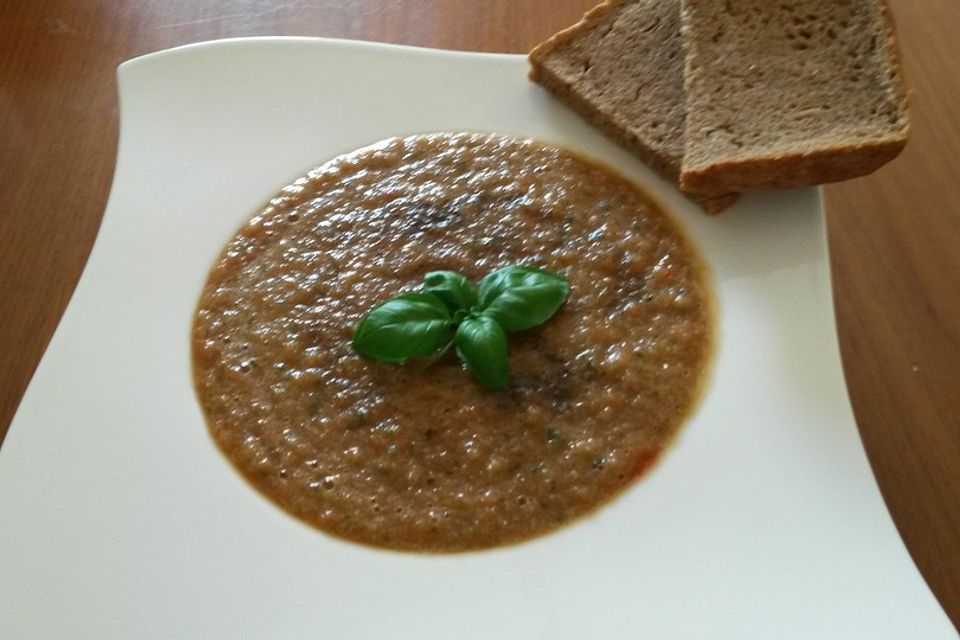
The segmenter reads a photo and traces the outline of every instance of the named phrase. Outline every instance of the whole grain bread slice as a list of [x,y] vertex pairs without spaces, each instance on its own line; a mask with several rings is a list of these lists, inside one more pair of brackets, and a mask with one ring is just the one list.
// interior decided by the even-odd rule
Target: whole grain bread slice
[[843,180],[870,173],[896,156],[906,144],[909,132],[908,110],[887,6],[875,0],[682,0],[682,29],[686,46],[685,89],[687,105],[685,148],[680,183],[686,191],[708,193],[803,186]]
[[[586,14],[580,22],[537,46],[529,55],[531,66],[530,77],[665,177],[678,185],[684,151],[685,97],[683,79],[684,57],[680,26],[680,0],[608,0]],[[738,194],[718,192],[712,195],[693,197],[707,212],[716,213],[734,202]]]

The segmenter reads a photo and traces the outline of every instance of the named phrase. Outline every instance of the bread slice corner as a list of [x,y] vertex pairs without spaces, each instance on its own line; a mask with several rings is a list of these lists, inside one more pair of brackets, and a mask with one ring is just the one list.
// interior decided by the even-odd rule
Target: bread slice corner
[[908,96],[903,86],[891,17],[884,2],[876,0],[793,0],[788,3],[772,3],[767,0],[682,0],[681,21],[686,45],[685,88],[687,103],[685,149],[680,178],[681,188],[694,194],[798,187],[845,180],[870,173],[900,154],[909,137]]
[[[684,55],[680,30],[680,0],[607,0],[585,14],[578,23],[546,40],[530,52],[530,78],[606,134],[635,154],[645,163],[674,184],[678,184],[684,152],[685,102],[683,80]],[[689,196],[709,213],[716,213],[730,206],[739,194],[719,192],[704,194]]]

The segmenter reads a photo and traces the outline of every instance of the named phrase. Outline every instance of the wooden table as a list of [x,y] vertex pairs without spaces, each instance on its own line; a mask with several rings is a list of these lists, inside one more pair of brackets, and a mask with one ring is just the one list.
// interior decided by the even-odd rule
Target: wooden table
[[[333,36],[465,50],[521,52],[577,19],[595,0],[68,0],[1,0],[0,5],[0,439],[6,428],[73,290],[96,235],[112,176],[117,132],[115,66],[127,58],[185,43],[232,36],[263,35]],[[830,245],[841,346],[850,395],[866,448],[885,498],[910,551],[956,625],[960,625],[960,187],[960,42],[960,13],[955,0],[890,0],[898,25],[907,78],[913,90],[913,139],[901,158],[872,176],[827,188]]]

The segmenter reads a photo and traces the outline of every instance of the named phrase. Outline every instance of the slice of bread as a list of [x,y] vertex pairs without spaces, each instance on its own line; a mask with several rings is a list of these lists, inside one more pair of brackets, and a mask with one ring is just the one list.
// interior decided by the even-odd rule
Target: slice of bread
[[686,50],[685,83],[687,113],[684,156],[680,184],[684,190],[697,193],[795,187],[843,180],[870,173],[896,156],[906,144],[909,130],[905,92],[902,87],[891,22],[885,4],[876,0],[682,0],[682,27]]
[[[530,54],[531,70],[530,77],[611,137],[625,146],[669,180],[678,184],[684,152],[685,102],[683,80],[684,55],[680,27],[680,0],[609,0],[586,14],[580,22],[537,46]],[[732,204],[738,195],[729,193],[695,198],[706,211],[715,213]]]

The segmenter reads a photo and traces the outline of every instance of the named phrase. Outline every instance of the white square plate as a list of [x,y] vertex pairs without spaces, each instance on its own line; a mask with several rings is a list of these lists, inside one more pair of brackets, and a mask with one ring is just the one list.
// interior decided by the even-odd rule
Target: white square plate
[[[115,181],[98,240],[77,291],[14,420],[0,459],[0,637],[5,638],[674,638],[949,638],[956,633],[915,569],[886,511],[863,453],[845,393],[835,337],[822,213],[816,189],[750,196],[719,217],[706,217],[634,159],[527,81],[524,57],[456,53],[313,39],[252,39],[207,43],[154,54],[123,64],[119,71],[122,127]],[[480,130],[541,138],[605,161],[651,191],[685,226],[712,268],[719,305],[719,338],[714,371],[701,405],[674,447],[651,473],[595,515],[530,543],[485,552],[434,556],[380,551],[333,539],[290,518],[244,484],[212,444],[192,390],[188,341],[193,309],[210,266],[232,233],[280,187],[338,154],[389,136],[440,130]]]

